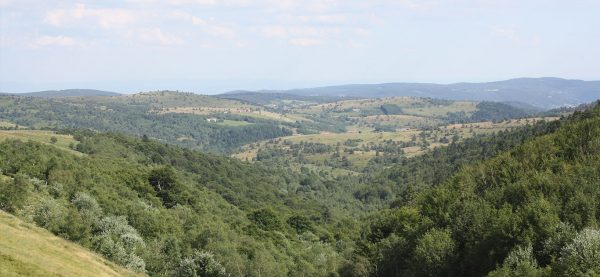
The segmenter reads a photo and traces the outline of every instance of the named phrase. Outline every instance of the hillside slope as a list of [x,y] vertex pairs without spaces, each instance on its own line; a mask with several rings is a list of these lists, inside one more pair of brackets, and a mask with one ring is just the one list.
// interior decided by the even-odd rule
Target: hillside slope
[[351,268],[356,272],[366,271],[372,276],[435,276],[443,273],[449,276],[481,276],[491,274],[495,276],[596,276],[600,271],[600,264],[597,258],[600,252],[600,232],[597,228],[600,217],[598,210],[600,199],[600,105],[584,112],[578,112],[563,122],[557,131],[538,137],[488,160],[465,167],[448,180],[422,192],[412,202],[393,209],[383,210],[373,217],[363,234],[356,260],[361,262]]
[[98,255],[75,244],[55,236],[45,230],[27,223],[0,210],[0,276],[136,276],[136,275],[104,259]]
[[[347,248],[349,230],[333,227],[350,222],[342,216],[298,190],[301,181],[298,175],[291,172],[265,168],[224,157],[201,153],[149,140],[140,140],[120,135],[77,132],[73,136],[79,143],[72,145],[80,154],[49,144],[8,139],[0,143],[0,208],[33,222],[59,236],[78,243],[129,269],[155,276],[181,276],[183,271],[198,271],[203,277],[209,271],[188,262],[194,261],[198,264],[209,262],[220,271],[255,276],[322,276],[335,271],[343,259],[337,250]],[[224,274],[208,276],[228,276]]]

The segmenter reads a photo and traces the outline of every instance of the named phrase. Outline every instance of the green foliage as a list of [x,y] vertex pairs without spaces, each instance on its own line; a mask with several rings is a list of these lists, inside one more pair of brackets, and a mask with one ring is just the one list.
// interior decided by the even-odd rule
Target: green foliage
[[[190,114],[162,114],[162,108],[198,100],[193,95],[165,94],[164,103],[154,103],[153,97],[141,98],[136,105],[109,100],[52,100],[46,101],[13,97],[1,98],[0,114],[20,124],[43,126],[82,127],[123,132],[143,137],[139,139],[120,134],[68,129],[78,142],[74,147],[79,153],[50,144],[9,140],[0,143],[0,203],[2,207],[63,237],[77,242],[128,268],[154,276],[224,276],[233,275],[256,276],[431,276],[532,275],[571,275],[597,273],[597,264],[590,260],[598,255],[596,227],[599,221],[600,191],[597,186],[600,175],[600,108],[578,113],[557,123],[541,123],[516,131],[475,137],[438,148],[419,157],[405,158],[397,141],[363,146],[350,139],[344,143],[350,151],[382,151],[384,155],[359,176],[342,171],[354,168],[354,161],[333,146],[318,142],[288,143],[285,150],[259,149],[258,159],[265,162],[253,164],[189,149],[227,151],[244,143],[291,134],[288,128],[297,128],[298,132],[344,131],[347,123],[355,120],[346,115],[330,117],[329,113],[360,113],[353,110],[331,110],[307,116],[310,121],[275,124],[260,120],[244,126],[225,126],[207,123],[204,117]],[[334,158],[327,165],[343,172],[334,175],[310,164],[291,166],[285,158],[290,155],[302,161],[304,153]],[[481,103],[479,116],[495,119],[510,116],[503,107]],[[427,146],[430,133],[423,133],[404,147]],[[156,141],[151,137],[178,144],[187,148]],[[452,102],[430,100],[433,104],[448,105]],[[378,111],[379,102],[369,112]]]
[[426,276],[438,276],[445,272],[447,272],[455,254],[455,243],[453,240],[449,229],[443,230],[432,229],[426,233],[419,239],[417,241],[414,252],[414,262],[417,267],[417,271]]
[[541,269],[539,267],[533,255],[533,249],[531,245],[525,247],[518,246],[512,251],[508,254],[501,267],[491,272],[487,275],[492,277],[499,276],[497,277],[506,276],[520,276],[524,277],[533,276],[546,276],[547,274]]
[[529,115],[526,111],[507,104],[495,102],[482,102],[477,105],[477,111],[471,115],[470,120],[475,122],[480,121],[497,121],[509,119],[514,118],[520,118],[525,117]]
[[[333,226],[340,225],[340,217],[313,199],[294,193],[283,192],[284,187],[299,186],[302,175],[277,168],[268,168],[214,155],[200,153],[150,140],[144,141],[121,135],[77,131],[75,135],[86,155],[76,155],[50,145],[12,140],[0,142],[0,167],[3,171],[2,189],[20,179],[28,183],[23,205],[15,205],[15,213],[60,236],[77,242],[128,268],[155,276],[176,275],[184,259],[193,257],[194,251],[211,252],[214,260],[229,272],[241,272],[249,276],[325,275],[335,271],[344,260],[336,251],[348,251],[352,244],[348,236],[351,231],[337,237],[332,234]],[[308,216],[290,220],[294,227],[282,222],[298,214]],[[9,199],[15,202],[17,194],[9,191]],[[316,174],[314,184],[322,184]],[[262,209],[267,201],[272,208]],[[308,230],[299,235],[299,230]]]
[[247,216],[253,222],[260,228],[264,230],[276,230],[280,229],[282,224],[281,221],[275,212],[270,208],[265,208],[254,211]]
[[[410,202],[418,191],[444,182],[463,167],[472,164],[488,159],[521,144],[534,137],[550,133],[556,130],[560,126],[560,122],[541,122],[532,126],[509,132],[500,132],[492,136],[477,136],[460,143],[453,143],[446,147],[438,147],[429,152],[411,159],[403,159],[389,168],[384,170],[372,179],[379,187],[389,187],[397,195],[396,204]],[[371,191],[377,187],[371,186]]]
[[600,231],[596,229],[585,228],[576,235],[571,242],[564,246],[561,252],[561,256],[556,267],[559,274],[563,276],[594,276],[600,273]]
[[63,98],[47,99],[11,96],[0,96],[0,118],[8,119],[20,125],[37,127],[56,128],[82,128],[106,131],[120,132],[141,137],[145,135],[158,139],[190,148],[216,152],[226,152],[250,142],[290,135],[292,131],[271,120],[255,120],[256,124],[244,126],[228,126],[207,122],[208,116],[182,113],[158,113],[163,107],[174,105],[186,106],[195,103],[199,105],[206,105],[209,100],[220,101],[216,98],[182,93],[167,93],[156,94],[152,97],[147,97],[143,95],[136,97],[127,96],[98,98]]
[[140,272],[145,272],[145,261],[135,254],[139,249],[144,248],[145,244],[143,239],[138,233],[136,229],[129,225],[124,216],[106,216],[98,221],[95,225],[94,236],[92,240],[93,245],[93,249],[110,259],[120,264],[124,265],[128,269]]
[[26,177],[18,173],[13,180],[7,180],[4,178],[0,178],[0,209],[10,212],[14,212],[22,207],[25,203],[29,194],[30,189],[31,186],[29,182]]
[[[585,276],[598,273],[598,230],[588,228],[597,226],[599,218],[597,211],[600,195],[597,181],[600,177],[600,106],[587,111],[575,113],[571,118],[564,120],[556,131],[527,141],[509,151],[499,153],[496,157],[464,167],[440,185],[422,190],[413,199],[390,211],[379,212],[371,222],[359,242],[361,246],[355,255],[368,258],[372,275],[383,276],[414,275],[437,275],[431,271],[422,271],[405,263],[411,258],[419,259],[419,264],[427,265],[429,261],[438,261],[422,268],[441,270],[450,275],[484,275],[495,269],[494,276],[537,276],[551,274],[563,276]],[[429,230],[436,230],[435,241]],[[576,237],[573,232],[583,229]],[[425,253],[432,254],[429,258]]]
[[226,269],[217,261],[215,259],[214,255],[208,252],[199,251],[195,251],[191,257],[184,258],[181,262],[177,271],[177,276],[189,276],[218,277],[225,277],[230,275],[226,273]]
[[286,222],[291,227],[298,233],[300,234],[307,231],[312,231],[314,230],[313,223],[309,218],[303,215],[294,215],[290,217],[289,217]]
[[162,199],[163,203],[166,207],[173,207],[177,203],[175,195],[181,191],[181,186],[178,181],[174,171],[171,167],[167,166],[162,166],[164,167],[155,168],[150,171],[148,178],[149,183],[150,183],[156,192],[157,196]]
[[401,114],[403,113],[401,107],[395,104],[384,104],[380,106],[381,111],[386,115],[396,115]]

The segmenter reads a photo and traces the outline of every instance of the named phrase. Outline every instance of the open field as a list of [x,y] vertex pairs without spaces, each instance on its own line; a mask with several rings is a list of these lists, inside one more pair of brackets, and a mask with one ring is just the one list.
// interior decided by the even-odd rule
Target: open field
[[[359,124],[348,127],[348,131],[343,133],[322,132],[318,134],[302,135],[298,134],[246,145],[237,153],[232,156],[242,160],[252,161],[256,159],[261,151],[283,151],[287,153],[286,157],[297,155],[299,150],[316,145],[322,149],[317,152],[302,150],[301,160],[303,165],[310,164],[325,169],[330,167],[328,161],[344,158],[351,164],[352,170],[359,170],[365,167],[370,160],[380,155],[401,155],[405,157],[414,157],[434,148],[447,145],[454,140],[460,141],[473,136],[483,134],[489,134],[515,128],[543,120],[548,121],[557,120],[557,117],[517,119],[496,122],[482,122],[444,125],[427,131],[413,128],[404,128],[400,130],[389,132],[379,132]],[[394,115],[389,117],[400,120],[418,119],[420,117],[401,115]],[[366,117],[370,120],[377,120],[377,117]]]
[[[0,130],[0,141],[8,139],[17,139],[25,141],[29,141],[29,140],[51,145],[63,150],[80,155],[83,154],[75,150],[71,149],[71,145],[75,145],[78,143],[72,136],[68,135],[57,134],[51,131],[35,130]],[[57,139],[55,143],[51,142],[53,137]]]
[[224,120],[221,122],[216,123],[222,125],[226,126],[230,126],[234,127],[243,126],[251,125],[253,123],[251,123],[244,121],[226,120]]
[[263,119],[280,121],[285,122],[293,122],[300,117],[290,118],[285,115],[273,112],[258,108],[250,107],[231,108],[217,107],[174,107],[172,108],[165,108],[159,113],[184,113],[201,115],[222,114],[230,114],[234,115],[247,116],[259,119]]
[[45,230],[24,222],[17,218],[0,210],[0,276],[118,276],[136,276],[136,275],[104,259],[100,256],[75,244],[55,236]]

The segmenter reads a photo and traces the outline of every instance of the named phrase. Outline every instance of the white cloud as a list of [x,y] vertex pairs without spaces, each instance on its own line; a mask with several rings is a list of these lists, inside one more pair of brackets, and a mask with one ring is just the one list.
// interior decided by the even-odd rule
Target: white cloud
[[511,41],[516,44],[521,45],[532,46],[536,46],[540,45],[541,41],[540,37],[534,36],[529,36],[520,34],[518,30],[514,28],[508,27],[497,27],[492,29],[492,33],[497,36]]
[[323,42],[322,40],[309,38],[297,38],[293,39],[290,39],[289,41],[292,45],[303,46],[314,46],[322,44]]
[[261,31],[264,36],[270,38],[276,38],[283,39],[288,37],[288,32],[286,28],[287,27],[281,26],[264,26]]
[[342,33],[342,30],[338,28],[309,26],[294,26],[274,25],[269,26],[265,26],[260,29],[262,35],[268,38],[279,39],[286,39],[291,45],[308,46],[318,45],[325,43],[325,40],[330,39]]
[[46,12],[44,19],[45,23],[55,26],[61,26],[73,24],[77,24],[83,20],[92,20],[104,28],[111,28],[126,25],[136,20],[136,15],[131,10],[117,9],[103,9],[89,8],[82,4],[78,4],[74,8],[64,9],[53,9]]
[[296,15],[284,14],[286,15],[281,15],[276,18],[286,22],[293,23],[312,23],[333,24],[342,24],[347,22],[351,16],[344,14],[322,14],[300,15]]
[[237,36],[236,32],[231,28],[226,26],[214,23],[210,21],[205,20],[199,17],[195,16],[183,11],[175,11],[171,13],[173,17],[190,22],[194,25],[199,26],[202,31],[210,35],[217,37],[228,39],[232,39]]
[[265,26],[261,28],[261,31],[264,36],[272,38],[304,37],[321,37],[319,38],[328,37],[341,33],[341,30],[338,28],[310,26],[294,26],[274,25],[269,26]]
[[30,42],[30,46],[36,48],[34,47],[51,46],[72,46],[76,44],[76,40],[73,38],[66,36],[42,36],[34,39]]
[[143,29],[138,31],[138,37],[143,41],[151,43],[157,43],[163,45],[176,45],[184,43],[183,39],[177,36],[164,33],[160,28],[150,28],[148,29]]
[[265,0],[267,1],[262,1],[264,6],[274,9],[282,11],[292,11],[296,12],[301,11],[301,12],[322,13],[327,12],[341,5],[345,1],[337,0],[306,0],[302,1],[290,0]]

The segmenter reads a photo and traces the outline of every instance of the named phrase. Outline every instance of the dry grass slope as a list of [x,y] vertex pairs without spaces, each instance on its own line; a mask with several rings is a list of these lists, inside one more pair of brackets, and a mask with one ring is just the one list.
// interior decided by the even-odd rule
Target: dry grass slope
[[[72,136],[68,135],[57,134],[51,131],[35,130],[0,130],[0,141],[7,139],[18,139],[24,141],[30,141],[28,140],[39,142],[45,144],[52,145],[60,149],[77,155],[81,155],[81,153],[73,150],[70,147],[71,144],[75,145],[78,143]],[[56,142],[52,143],[52,137],[56,138]]]
[[130,272],[75,244],[55,236],[43,229],[26,223],[7,213],[0,211],[0,276],[127,276],[137,276]]

